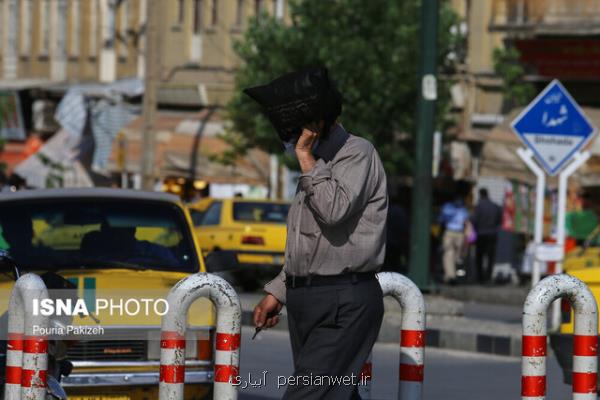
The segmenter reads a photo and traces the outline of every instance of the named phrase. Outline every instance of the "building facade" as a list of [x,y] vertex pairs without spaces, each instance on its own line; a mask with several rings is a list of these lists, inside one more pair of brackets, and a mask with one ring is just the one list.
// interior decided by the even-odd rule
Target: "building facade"
[[489,22],[492,17],[493,5],[492,1],[451,0],[453,7],[462,21],[461,32],[465,38],[465,49],[463,58],[460,62],[457,80],[458,84],[454,89],[453,97],[455,105],[461,112],[459,120],[459,130],[461,134],[469,136],[481,134],[502,120],[502,80],[494,73],[493,49],[504,47],[505,33],[489,30]]
[[[66,83],[112,82],[116,80],[135,77],[143,78],[145,62],[147,0],[0,0],[0,74],[5,81],[32,80]],[[240,63],[232,48],[234,40],[241,38],[250,17],[267,13],[285,19],[288,12],[287,0],[165,0],[159,2],[163,17],[159,27],[162,44],[162,82],[158,97],[161,103],[189,106],[200,106],[208,104],[222,105],[227,101],[233,88],[234,74]]]
[[[502,124],[514,106],[503,97],[503,81],[494,71],[494,50],[510,47],[517,49],[520,57],[518,61],[525,69],[524,81],[530,83],[538,93],[553,79],[559,79],[582,106],[598,107],[600,100],[596,94],[600,84],[600,2],[588,0],[496,0],[486,1],[464,0],[451,0],[453,6],[463,22],[462,31],[466,36],[464,56],[461,62],[453,93],[454,103],[459,112],[457,139],[470,148],[473,160],[477,162],[483,145],[494,127]],[[465,178],[477,179],[478,166],[473,166],[471,175]]]
[[[559,79],[585,111],[595,126],[600,126],[600,99],[597,95],[600,88],[600,2],[593,0],[450,0],[464,24],[463,30],[466,35],[464,58],[456,79],[458,97],[459,101],[454,101],[460,116],[452,146],[468,155],[469,172],[459,178],[469,180],[477,186],[488,188],[493,199],[500,204],[511,196],[524,199],[531,194],[535,178],[516,154],[516,149],[523,146],[510,127],[510,123],[520,112],[525,104],[517,105],[503,97],[504,83],[494,70],[494,49],[514,48],[518,51],[518,62],[524,69],[523,82],[531,85],[537,95],[552,79]],[[596,178],[600,164],[600,142],[596,139],[589,148],[593,157],[570,179],[573,186],[584,187],[588,194],[600,195],[600,183]],[[556,187],[556,181],[549,178],[548,187]],[[531,221],[524,217],[523,232]]]
[[519,50],[521,63],[525,66],[527,73],[526,79],[535,84],[540,91],[551,79],[560,79],[580,104],[590,106],[600,106],[600,100],[596,94],[600,83],[600,2],[591,0],[494,0],[489,30],[505,34],[509,45],[514,46]]

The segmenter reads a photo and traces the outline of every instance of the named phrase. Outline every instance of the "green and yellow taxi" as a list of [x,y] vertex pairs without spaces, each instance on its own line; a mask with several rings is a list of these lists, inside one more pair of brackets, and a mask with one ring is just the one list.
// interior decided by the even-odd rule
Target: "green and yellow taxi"
[[[178,198],[169,194],[116,189],[53,189],[24,191],[0,195],[0,248],[6,249],[22,271],[42,272],[53,271],[76,285],[79,299],[84,299],[91,311],[89,316],[73,316],[73,325],[103,327],[103,333],[93,338],[83,335],[67,350],[67,359],[73,363],[73,372],[62,381],[71,400],[137,400],[158,398],[161,316],[156,312],[123,312],[118,309],[119,301],[165,298],[170,289],[180,280],[194,273],[206,271],[199,243],[193,232],[193,224],[187,209]],[[212,336],[215,324],[215,309],[207,298],[194,302],[189,312],[186,344],[185,399],[202,399],[211,394],[213,379],[213,359]],[[8,272],[0,276],[0,292],[7,294],[15,283]],[[109,299],[117,308],[114,313],[96,309],[96,299]],[[0,312],[7,312],[8,296],[3,295],[0,304]]]

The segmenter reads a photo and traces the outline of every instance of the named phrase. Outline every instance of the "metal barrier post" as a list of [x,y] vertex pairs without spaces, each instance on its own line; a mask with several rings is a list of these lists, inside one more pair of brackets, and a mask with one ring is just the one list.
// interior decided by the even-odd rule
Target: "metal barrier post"
[[183,400],[184,396],[185,361],[185,336],[187,325],[187,316],[189,308],[194,301],[200,297],[208,297],[216,307],[217,315],[217,322],[215,348],[214,383],[214,399],[223,400],[237,400],[237,388],[234,384],[239,373],[239,354],[241,323],[241,308],[238,296],[232,287],[223,279],[215,275],[204,273],[199,273],[186,278],[178,282],[171,290],[167,298],[169,306],[168,313],[162,318],[161,335],[161,346],[159,396],[159,400]]
[[44,400],[46,393],[48,359],[47,352],[47,336],[34,336],[34,326],[38,326],[45,330],[48,326],[48,317],[41,315],[33,315],[33,304],[32,299],[48,298],[47,288],[40,277],[31,273],[22,276],[16,281],[10,297],[8,313],[8,331],[6,369],[5,400],[19,400],[23,398],[31,400]]
[[[408,278],[398,273],[388,272],[382,272],[377,275],[384,296],[392,296],[399,302],[402,309],[401,324],[401,333],[400,344],[401,348],[399,374],[399,382],[398,399],[405,400],[421,400],[422,394],[424,371],[425,321],[426,316],[423,295],[415,284]],[[366,392],[370,396],[370,386]],[[365,400],[370,397],[363,397]]]
[[568,298],[574,310],[575,317],[573,351],[573,399],[580,400],[596,400],[597,384],[598,324],[598,312],[595,298],[587,286],[577,278],[567,275],[552,275],[540,281],[529,293],[525,302],[523,314],[522,361],[522,371],[521,394],[523,400],[544,400],[546,395],[546,359],[547,337],[547,309],[553,301],[563,296]]

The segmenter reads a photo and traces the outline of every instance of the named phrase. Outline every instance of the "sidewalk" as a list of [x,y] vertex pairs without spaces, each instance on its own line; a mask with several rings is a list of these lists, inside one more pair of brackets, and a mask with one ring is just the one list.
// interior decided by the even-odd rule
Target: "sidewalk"
[[[529,289],[525,288],[504,286],[496,287],[470,286],[455,286],[453,287],[440,287],[437,295],[425,295],[427,314],[427,331],[426,342],[428,347],[432,347],[509,356],[521,356],[521,321],[522,305]],[[385,313],[378,341],[398,343],[401,318],[401,308],[394,298],[386,297],[384,301]],[[262,297],[263,293],[241,293],[240,298],[242,305],[242,325],[253,326],[252,317],[252,310]],[[286,308],[283,308],[280,323],[273,329],[287,330]]]

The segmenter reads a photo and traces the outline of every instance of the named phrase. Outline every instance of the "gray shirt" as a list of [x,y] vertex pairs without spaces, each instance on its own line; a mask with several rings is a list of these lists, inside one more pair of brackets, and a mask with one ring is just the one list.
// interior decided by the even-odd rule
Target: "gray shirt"
[[289,211],[287,219],[287,236],[283,271],[274,279],[265,285],[265,290],[284,303],[286,299],[285,275],[303,276],[312,275],[333,275],[350,272],[362,272],[377,271],[384,261],[387,208],[388,204],[386,178],[383,166],[377,152],[371,143],[363,138],[347,134],[339,124],[331,133],[347,136],[347,140],[332,159],[319,158],[311,171],[300,176],[297,192]]

